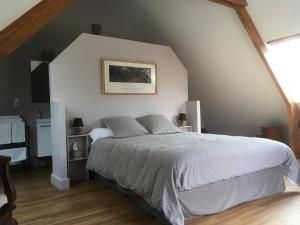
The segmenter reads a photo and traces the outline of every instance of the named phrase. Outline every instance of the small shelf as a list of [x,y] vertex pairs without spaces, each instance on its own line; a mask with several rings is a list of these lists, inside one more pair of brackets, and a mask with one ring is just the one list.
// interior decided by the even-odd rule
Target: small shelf
[[180,133],[181,132],[192,132],[192,126],[188,125],[182,125],[184,126],[179,126]]
[[66,137],[70,138],[73,138],[84,137],[88,136],[88,134],[81,134],[77,135],[69,135]]
[[[89,143],[88,134],[84,133],[85,134],[73,135],[72,134],[67,136],[67,151],[68,159],[67,157],[68,163],[68,176],[71,182],[76,181],[89,180],[89,174],[87,169],[86,168],[86,163],[88,158],[89,150]],[[75,143],[77,144],[76,149],[78,149],[74,151],[79,151],[78,154],[74,152],[73,148]]]
[[81,157],[72,159],[70,157],[69,162],[74,162],[83,160],[87,160],[87,157]]

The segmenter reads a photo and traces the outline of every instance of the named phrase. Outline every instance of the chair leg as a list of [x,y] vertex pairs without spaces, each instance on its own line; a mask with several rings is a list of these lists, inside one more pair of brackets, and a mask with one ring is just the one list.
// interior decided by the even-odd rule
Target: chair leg
[[[18,223],[10,214],[4,222],[3,225],[18,225]],[[2,223],[0,224],[2,225]]]

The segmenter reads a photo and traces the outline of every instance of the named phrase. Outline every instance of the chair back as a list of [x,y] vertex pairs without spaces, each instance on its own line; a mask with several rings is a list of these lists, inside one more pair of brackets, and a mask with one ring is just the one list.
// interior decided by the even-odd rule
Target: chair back
[[3,184],[4,194],[5,194],[7,199],[7,203],[3,205],[0,209],[0,225],[14,225],[18,223],[12,218],[12,211],[16,208],[15,204],[16,198],[16,191],[12,182],[9,170],[9,166],[11,159],[10,157],[6,156],[0,156],[0,171],[2,183]]

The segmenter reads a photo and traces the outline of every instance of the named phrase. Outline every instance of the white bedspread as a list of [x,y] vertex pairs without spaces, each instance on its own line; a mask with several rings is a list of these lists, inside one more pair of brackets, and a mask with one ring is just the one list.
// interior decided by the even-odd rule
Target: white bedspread
[[87,164],[87,168],[95,171],[106,178],[116,181],[119,185],[124,187],[133,191],[142,197],[153,207],[162,212],[169,221],[174,225],[184,225],[184,219],[178,199],[178,192],[195,188],[208,184],[278,166],[280,165],[286,172],[286,175],[295,183],[300,184],[299,171],[299,165],[294,154],[289,147],[282,143],[265,139],[257,138],[238,137],[219,135],[188,133],[179,133],[181,134],[158,135],[147,135],[129,138],[122,138],[118,139],[108,138],[97,141],[92,147]]

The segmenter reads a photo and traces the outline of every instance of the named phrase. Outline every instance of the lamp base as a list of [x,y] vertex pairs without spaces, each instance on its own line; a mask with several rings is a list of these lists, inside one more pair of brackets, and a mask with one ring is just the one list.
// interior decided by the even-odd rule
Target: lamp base
[[186,126],[187,124],[187,122],[185,121],[178,121],[178,125],[181,126]]

